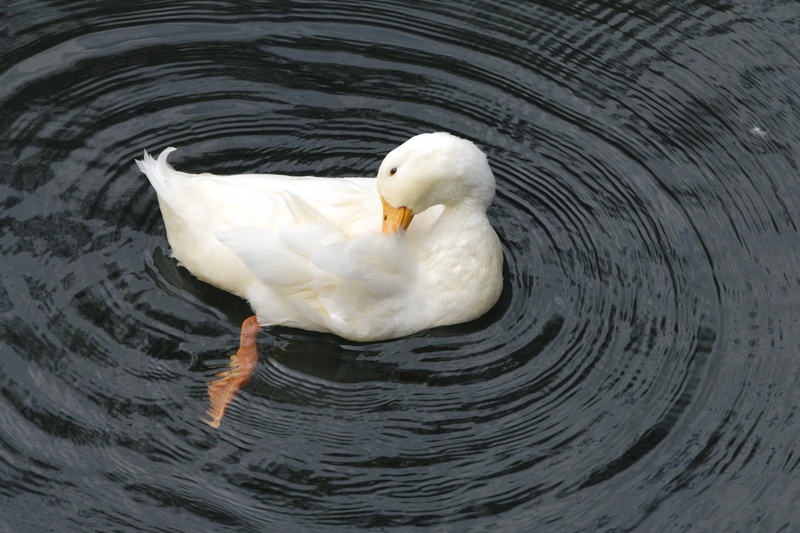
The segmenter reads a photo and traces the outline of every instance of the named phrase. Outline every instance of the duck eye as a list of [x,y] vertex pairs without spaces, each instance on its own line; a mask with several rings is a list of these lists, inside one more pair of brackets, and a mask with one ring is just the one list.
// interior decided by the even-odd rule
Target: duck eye
[[389,175],[392,176],[397,172],[397,167],[393,168],[389,171]]

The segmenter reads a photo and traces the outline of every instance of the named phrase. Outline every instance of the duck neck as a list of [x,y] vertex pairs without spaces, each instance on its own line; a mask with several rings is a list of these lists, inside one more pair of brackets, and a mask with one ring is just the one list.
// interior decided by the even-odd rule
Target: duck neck
[[446,205],[430,231],[426,233],[425,244],[437,248],[441,240],[448,249],[462,245],[469,247],[470,236],[474,237],[488,231],[492,231],[486,215],[486,206],[476,202],[466,202],[455,205]]
[[488,206],[478,201],[470,201],[452,205],[445,205],[438,221],[445,225],[458,225],[462,227],[470,226],[487,221],[486,217],[486,213]]

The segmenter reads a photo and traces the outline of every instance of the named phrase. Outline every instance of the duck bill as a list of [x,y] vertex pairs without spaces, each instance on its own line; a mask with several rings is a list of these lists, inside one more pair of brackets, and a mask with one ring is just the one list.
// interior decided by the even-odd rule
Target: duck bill
[[381,197],[383,208],[383,215],[382,232],[388,235],[395,235],[406,231],[414,216],[411,210],[405,207],[395,208],[389,204]]

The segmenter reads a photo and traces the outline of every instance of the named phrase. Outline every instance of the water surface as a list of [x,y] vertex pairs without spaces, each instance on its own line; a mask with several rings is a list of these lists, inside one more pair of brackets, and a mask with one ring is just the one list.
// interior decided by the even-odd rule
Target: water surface
[[[800,159],[798,10],[795,2],[425,2],[230,2],[14,0],[3,12],[0,63],[0,487],[5,531],[648,531],[791,531],[800,528],[800,323]],[[499,189],[489,215],[504,245],[506,285],[499,304],[481,320],[386,342],[361,344],[287,328],[267,328],[260,334],[261,364],[216,431],[203,424],[207,381],[237,346],[239,324],[250,312],[246,303],[198,281],[171,260],[155,195],[132,161],[143,152],[178,146],[172,164],[189,172],[374,175],[384,154],[414,134],[441,129],[472,139],[488,154]]]

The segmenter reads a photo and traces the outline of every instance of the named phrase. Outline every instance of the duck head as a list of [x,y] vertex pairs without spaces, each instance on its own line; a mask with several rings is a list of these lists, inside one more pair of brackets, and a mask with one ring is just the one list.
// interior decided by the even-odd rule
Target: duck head
[[486,157],[472,142],[444,132],[417,135],[393,150],[383,160],[377,175],[377,188],[383,204],[383,233],[394,234],[406,231],[414,216],[435,205],[444,205],[446,209],[450,207],[466,207],[485,210],[491,202],[495,191],[495,181]]

